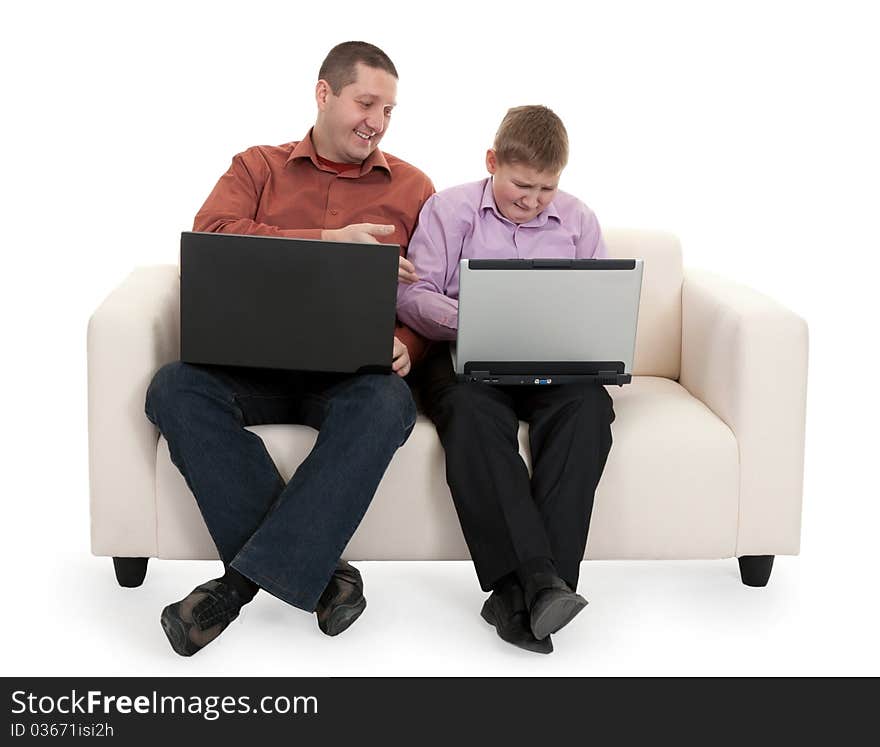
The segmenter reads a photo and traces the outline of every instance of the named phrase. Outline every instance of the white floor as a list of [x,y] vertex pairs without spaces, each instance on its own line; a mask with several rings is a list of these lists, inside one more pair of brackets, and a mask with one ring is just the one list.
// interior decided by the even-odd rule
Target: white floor
[[468,563],[371,562],[358,564],[364,574],[369,605],[362,618],[343,635],[330,639],[319,632],[314,617],[293,609],[263,593],[218,640],[191,659],[180,658],[170,649],[158,623],[160,609],[214,573],[217,563],[152,561],[145,585],[135,590],[116,586],[110,560],[77,552],[54,557],[34,577],[44,581],[16,588],[14,614],[4,616],[3,675],[271,675],[275,676],[448,675],[878,675],[876,583],[866,574],[849,573],[834,577],[843,568],[814,556],[777,558],[770,584],[762,590],[742,586],[735,561],[630,562],[585,562],[580,589],[592,604],[554,640],[556,651],[548,657],[521,651],[502,642],[478,615],[483,598]]

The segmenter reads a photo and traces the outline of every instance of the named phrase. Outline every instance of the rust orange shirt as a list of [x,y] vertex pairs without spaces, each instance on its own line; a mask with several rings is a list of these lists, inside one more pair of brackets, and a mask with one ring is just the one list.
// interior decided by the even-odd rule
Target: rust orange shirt
[[[423,203],[434,193],[433,184],[423,172],[404,161],[377,149],[357,168],[337,173],[332,167],[321,164],[313,145],[310,131],[303,140],[278,146],[254,146],[235,156],[229,169],[219,180],[195,218],[193,230],[200,231],[321,239],[321,230],[341,228],[354,223],[394,224],[395,231],[384,242],[399,244],[404,257]],[[396,334],[407,347],[413,365],[423,358],[428,343],[422,337],[398,322]]]

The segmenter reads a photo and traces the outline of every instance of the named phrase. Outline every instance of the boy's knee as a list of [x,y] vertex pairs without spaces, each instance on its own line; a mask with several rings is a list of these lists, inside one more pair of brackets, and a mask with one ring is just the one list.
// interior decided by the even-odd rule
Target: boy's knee
[[486,385],[474,383],[456,383],[444,391],[436,404],[436,411],[444,432],[453,438],[471,438],[478,428],[488,425],[501,429],[505,432],[516,433],[520,424],[514,411],[493,397],[494,392]]
[[604,386],[593,384],[590,384],[579,387],[576,393],[576,400],[582,409],[591,414],[606,419],[610,422],[614,420],[613,401],[610,395]]

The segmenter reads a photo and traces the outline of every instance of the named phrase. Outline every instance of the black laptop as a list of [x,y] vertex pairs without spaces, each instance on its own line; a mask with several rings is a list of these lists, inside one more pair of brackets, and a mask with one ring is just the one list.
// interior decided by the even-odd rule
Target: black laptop
[[181,358],[184,362],[293,370],[362,373],[391,372],[394,332],[399,246],[384,244],[360,244],[231,234],[184,232],[181,236]]

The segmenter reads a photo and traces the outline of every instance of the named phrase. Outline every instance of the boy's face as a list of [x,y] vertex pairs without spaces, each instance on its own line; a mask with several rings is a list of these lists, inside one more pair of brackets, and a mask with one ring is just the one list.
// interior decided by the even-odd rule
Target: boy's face
[[504,217],[517,224],[525,223],[533,219],[546,208],[557,192],[559,179],[561,172],[540,171],[523,163],[503,163],[498,161],[494,149],[488,149],[486,160],[487,169],[493,177],[492,184],[493,194],[497,208]]
[[338,96],[334,95],[328,83],[322,80],[317,83],[316,96],[319,112],[315,127],[324,152],[320,152],[321,156],[329,160],[344,163],[361,163],[376,149],[389,124],[391,112],[396,103],[397,80],[387,72],[358,63],[356,67],[357,74],[354,82],[342,88]]

